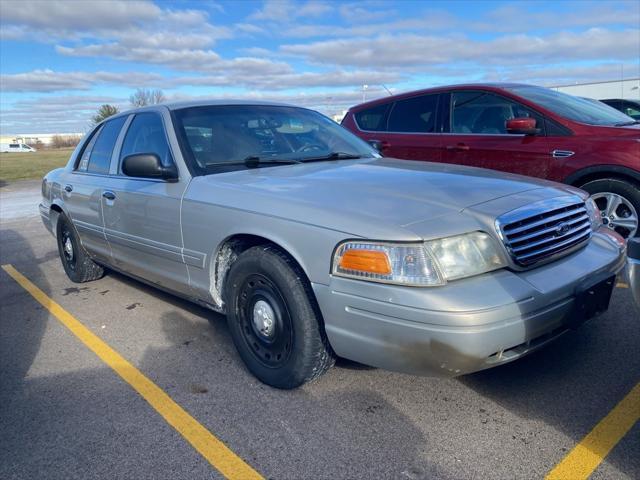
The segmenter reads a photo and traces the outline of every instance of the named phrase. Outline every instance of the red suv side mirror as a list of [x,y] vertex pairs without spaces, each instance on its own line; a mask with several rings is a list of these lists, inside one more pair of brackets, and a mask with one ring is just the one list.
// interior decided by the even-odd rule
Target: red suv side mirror
[[526,117],[520,117],[511,119],[506,122],[506,129],[508,133],[513,134],[535,135],[535,134],[539,133],[539,129],[536,126],[536,121],[534,118]]

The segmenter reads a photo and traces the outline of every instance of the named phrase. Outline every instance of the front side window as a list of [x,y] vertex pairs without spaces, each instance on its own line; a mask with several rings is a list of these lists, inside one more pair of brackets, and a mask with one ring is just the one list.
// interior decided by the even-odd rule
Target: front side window
[[398,101],[394,105],[389,116],[387,131],[392,132],[417,133],[435,133],[436,129],[436,112],[439,94],[430,94]]
[[624,113],[630,117],[637,120],[640,120],[640,106],[634,106],[631,104],[626,104],[624,108]]
[[125,137],[120,155],[120,161],[126,157],[133,154],[156,154],[160,159],[163,165],[170,166],[173,162],[161,117],[155,113],[148,112],[144,113],[136,114],[128,129]]
[[367,109],[358,112],[354,115],[356,123],[361,130],[372,131],[386,131],[386,114],[391,104],[383,104]]
[[258,157],[262,163],[259,167],[279,161],[283,162],[312,161],[335,154],[339,157],[369,157],[377,155],[368,144],[328,118],[314,111],[294,107],[259,105],[230,105],[193,107],[176,110],[174,114],[175,128],[186,158],[200,174],[217,173],[224,170],[247,168],[245,162],[252,157]]
[[510,119],[527,117],[536,118],[538,128],[543,128],[543,117],[527,107],[504,97],[489,92],[479,91],[453,91],[451,101],[451,132],[461,134],[507,134],[506,123]]
[[618,126],[630,124],[634,122],[628,116],[604,104],[587,99],[570,95],[557,91],[541,87],[531,86],[518,86],[507,88],[512,92],[560,116],[574,121],[591,125],[610,126]]
[[117,119],[106,121],[100,131],[95,136],[96,139],[92,146],[89,157],[87,172],[99,174],[108,174],[109,172],[112,153],[120,131],[127,117],[118,117]]

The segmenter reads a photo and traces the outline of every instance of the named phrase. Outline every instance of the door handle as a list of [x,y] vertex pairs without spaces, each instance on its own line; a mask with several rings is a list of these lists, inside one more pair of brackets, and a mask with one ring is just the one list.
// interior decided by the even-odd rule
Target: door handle
[[106,191],[102,193],[103,198],[104,198],[108,200],[115,200],[116,196],[113,192],[109,191]]
[[73,188],[73,186],[68,184],[64,188],[65,191],[69,193],[72,192]]
[[447,151],[448,150],[457,151],[469,151],[470,149],[471,148],[467,145],[463,144],[458,144],[456,145],[450,145],[446,146]]
[[390,143],[388,141],[384,140],[371,139],[367,141],[371,146],[373,146],[378,152],[382,152],[383,149],[386,148],[390,147]]

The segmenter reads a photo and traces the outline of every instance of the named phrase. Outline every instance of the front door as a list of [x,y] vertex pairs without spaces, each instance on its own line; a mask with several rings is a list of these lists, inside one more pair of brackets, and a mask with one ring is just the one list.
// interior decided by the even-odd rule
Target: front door
[[182,238],[180,222],[181,199],[187,183],[183,177],[177,182],[124,176],[121,169],[122,161],[126,156],[137,153],[152,153],[158,155],[164,164],[169,165],[173,160],[160,112],[143,112],[135,115],[128,128],[123,140],[116,171],[112,173],[102,195],[105,233],[112,250],[113,262],[118,269],[166,288],[180,292],[188,292],[188,278],[187,269],[182,257]]
[[[443,161],[453,163],[502,171],[543,178],[547,176],[551,158],[549,145],[544,129],[544,120],[542,116],[529,108],[503,96],[489,92],[479,91],[452,91],[451,98],[449,132],[443,136]],[[507,119],[526,117],[535,118],[540,132],[535,135],[511,134],[506,131]]]

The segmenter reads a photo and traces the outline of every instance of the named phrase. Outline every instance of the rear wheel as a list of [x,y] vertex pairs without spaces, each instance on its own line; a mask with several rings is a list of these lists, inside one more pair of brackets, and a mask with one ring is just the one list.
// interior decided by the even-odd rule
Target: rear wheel
[[247,368],[262,382],[277,388],[288,389],[295,388],[318,377],[334,364],[334,356],[322,329],[320,313],[305,275],[294,261],[282,252],[271,246],[258,246],[249,249],[241,254],[231,267],[226,282],[226,296],[228,325],[235,345]]
[[99,279],[104,275],[104,269],[99,265],[92,261],[85,249],[82,247],[77,234],[71,223],[66,216],[60,215],[57,224],[57,240],[59,253],[63,267],[68,277],[75,283],[81,283]]
[[604,225],[618,233],[625,238],[640,236],[639,222],[640,214],[640,191],[636,185],[619,179],[599,179],[586,183],[580,187],[590,193],[601,212]]

